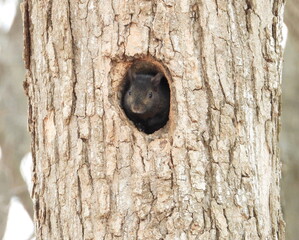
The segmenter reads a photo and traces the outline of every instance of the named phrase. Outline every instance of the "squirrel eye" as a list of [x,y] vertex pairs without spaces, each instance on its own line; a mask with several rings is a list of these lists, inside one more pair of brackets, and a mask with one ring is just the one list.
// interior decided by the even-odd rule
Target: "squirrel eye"
[[152,92],[149,93],[149,98],[152,98]]
[[131,95],[131,91],[129,91],[128,94]]

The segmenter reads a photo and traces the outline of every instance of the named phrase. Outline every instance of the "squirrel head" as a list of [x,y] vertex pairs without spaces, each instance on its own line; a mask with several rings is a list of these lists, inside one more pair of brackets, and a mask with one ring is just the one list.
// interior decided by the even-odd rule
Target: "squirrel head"
[[127,75],[130,86],[125,94],[125,104],[129,111],[135,114],[146,117],[150,117],[155,114],[158,108],[160,101],[160,97],[161,91],[159,91],[161,79],[163,78],[163,73],[157,73],[156,75],[142,74],[132,72],[132,70],[129,70]]

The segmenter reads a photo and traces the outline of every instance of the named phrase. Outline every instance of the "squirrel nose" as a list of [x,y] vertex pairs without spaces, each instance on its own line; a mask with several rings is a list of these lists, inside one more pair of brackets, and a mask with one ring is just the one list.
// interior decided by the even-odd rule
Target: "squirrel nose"
[[134,104],[132,107],[132,112],[139,114],[145,113],[144,112],[144,111],[143,107],[139,104]]

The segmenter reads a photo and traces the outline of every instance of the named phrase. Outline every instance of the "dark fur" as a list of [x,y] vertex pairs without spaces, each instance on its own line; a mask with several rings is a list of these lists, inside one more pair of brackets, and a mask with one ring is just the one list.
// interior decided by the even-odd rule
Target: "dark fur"
[[164,126],[168,120],[170,102],[170,92],[169,87],[165,78],[162,73],[158,73],[155,75],[143,74],[139,74],[132,73],[130,69],[127,76],[128,85],[127,89],[124,94],[123,101],[123,106],[126,114],[130,120],[134,122],[135,126],[140,130],[146,133],[150,134]]

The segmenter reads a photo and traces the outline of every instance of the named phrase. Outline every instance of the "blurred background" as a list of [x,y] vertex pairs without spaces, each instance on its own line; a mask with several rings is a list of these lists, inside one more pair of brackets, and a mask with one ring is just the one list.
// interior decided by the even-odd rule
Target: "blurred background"
[[[31,175],[30,177],[31,167],[30,141],[27,129],[27,100],[23,91],[24,69],[22,57],[23,44],[22,35],[22,21],[19,6],[19,0],[0,0],[0,240],[21,240],[34,239],[32,218],[33,214],[31,201],[29,196]],[[282,87],[282,115],[280,141],[282,168],[281,193],[284,216],[287,226],[287,240],[298,240],[299,232],[298,221],[299,207],[299,96],[299,29],[297,25],[299,21],[299,0],[288,0],[286,5],[285,22],[288,29],[288,33],[284,56],[284,65]]]

